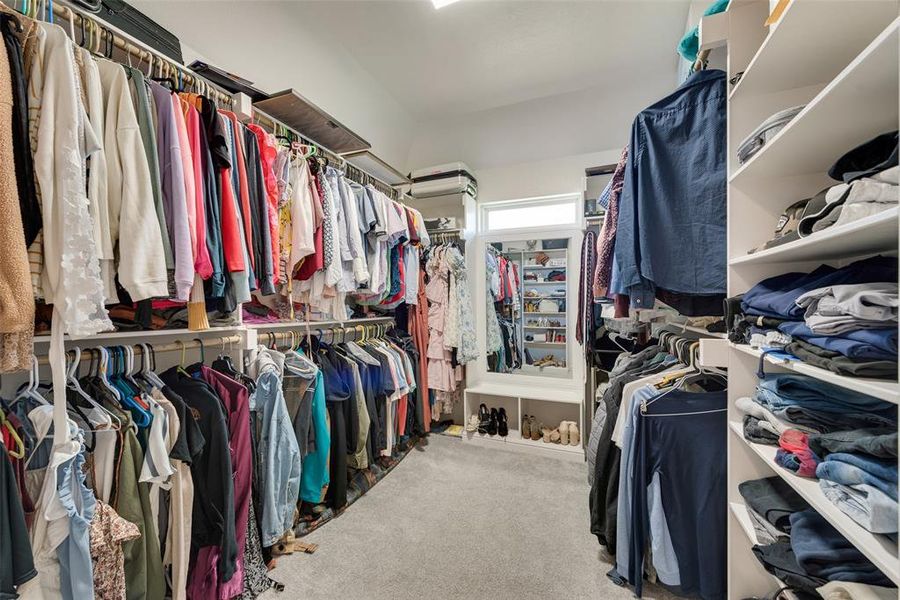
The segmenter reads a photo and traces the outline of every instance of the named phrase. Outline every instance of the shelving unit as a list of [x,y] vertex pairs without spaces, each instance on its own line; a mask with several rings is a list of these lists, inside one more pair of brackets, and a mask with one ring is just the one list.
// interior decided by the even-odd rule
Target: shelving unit
[[[792,271],[810,271],[824,262],[839,267],[857,259],[882,253],[897,254],[900,211],[896,208],[838,227],[832,227],[790,243],[749,254],[770,239],[784,208],[837,183],[826,172],[843,153],[879,134],[899,129],[900,63],[897,50],[900,45],[900,2],[893,0],[866,2],[822,2],[815,0],[792,0],[777,24],[765,28],[770,6],[765,0],[732,0],[728,10],[728,80],[742,73],[728,97],[727,183],[728,201],[727,243],[728,251],[728,297],[740,295],[764,278]],[[887,537],[866,531],[826,498],[815,479],[800,478],[774,463],[775,447],[751,443],[743,438],[740,413],[734,406],[735,399],[754,394],[762,351],[724,341],[729,373],[728,492],[729,600],[767,596],[784,585],[763,569],[749,549],[758,541],[738,487],[743,481],[776,475],[781,477],[894,582],[900,583],[899,547]],[[801,362],[765,355],[765,372],[794,372],[894,403],[900,403],[900,385],[895,381],[847,377]],[[744,164],[738,164],[736,148],[759,123],[777,111],[802,104],[806,107]]]
[[870,533],[854,521],[829,500],[821,490],[816,479],[800,477],[775,464],[776,447],[748,442],[743,438],[742,425],[738,422],[730,422],[731,437],[739,443],[746,444],[762,462],[777,473],[818,512],[824,517],[894,582],[900,582],[900,562],[897,557],[898,548],[897,543],[884,535]]

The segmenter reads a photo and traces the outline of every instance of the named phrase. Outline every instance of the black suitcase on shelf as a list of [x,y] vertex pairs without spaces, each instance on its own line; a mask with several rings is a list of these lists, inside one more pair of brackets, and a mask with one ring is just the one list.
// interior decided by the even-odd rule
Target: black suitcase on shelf
[[[102,0],[97,16],[102,20],[131,35],[179,64],[183,64],[183,59],[180,41],[176,36],[142,13],[127,3],[121,0]],[[86,6],[96,4],[96,0],[82,0],[76,4]]]

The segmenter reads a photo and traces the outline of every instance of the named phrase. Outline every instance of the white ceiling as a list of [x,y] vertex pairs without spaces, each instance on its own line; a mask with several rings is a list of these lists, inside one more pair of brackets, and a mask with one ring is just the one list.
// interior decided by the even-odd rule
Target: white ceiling
[[684,32],[690,0],[464,0],[436,11],[429,0],[326,0],[293,2],[287,6],[306,27],[311,27],[342,46],[374,79],[382,83],[416,120],[428,120],[479,111],[604,85],[613,95],[617,86],[636,84],[632,78],[673,80],[676,44]]

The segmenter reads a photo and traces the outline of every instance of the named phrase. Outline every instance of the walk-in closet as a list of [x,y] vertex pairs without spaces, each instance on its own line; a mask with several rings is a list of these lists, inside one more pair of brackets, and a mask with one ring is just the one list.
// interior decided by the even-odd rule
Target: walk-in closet
[[515,599],[896,600],[900,597],[898,485],[898,253],[900,249],[900,0],[0,0],[0,565],[0,598],[31,600]]

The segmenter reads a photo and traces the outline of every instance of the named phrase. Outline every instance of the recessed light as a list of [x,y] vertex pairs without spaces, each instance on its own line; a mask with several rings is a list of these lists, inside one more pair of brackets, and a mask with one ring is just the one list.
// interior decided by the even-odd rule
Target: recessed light
[[432,0],[433,5],[437,9],[444,7],[459,1],[460,0]]

